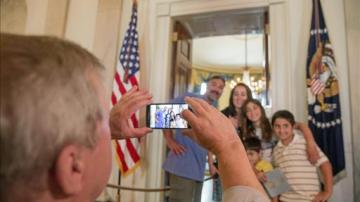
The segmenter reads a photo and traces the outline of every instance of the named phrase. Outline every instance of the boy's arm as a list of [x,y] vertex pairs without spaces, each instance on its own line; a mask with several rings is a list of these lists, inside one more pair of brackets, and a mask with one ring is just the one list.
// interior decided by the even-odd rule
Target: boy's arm
[[313,200],[314,202],[321,201],[325,201],[329,199],[332,193],[333,187],[333,182],[332,169],[331,165],[329,161],[326,161],[320,165],[320,170],[323,176],[324,180],[324,191],[318,193]]
[[314,139],[313,135],[310,129],[307,125],[303,123],[297,122],[295,125],[295,129],[297,129],[301,131],[302,132],[306,142],[307,147],[306,151],[307,150],[308,159],[312,164],[316,164],[320,157],[316,147],[316,143]]

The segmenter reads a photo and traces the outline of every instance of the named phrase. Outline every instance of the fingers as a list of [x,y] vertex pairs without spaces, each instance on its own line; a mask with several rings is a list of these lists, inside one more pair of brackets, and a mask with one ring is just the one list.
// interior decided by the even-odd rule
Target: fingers
[[190,105],[195,114],[203,114],[207,111],[204,108],[202,103],[200,102],[203,100],[191,97],[185,97],[185,99],[184,99],[186,103]]
[[143,90],[138,90],[138,88],[139,87],[135,86],[133,88],[129,90],[126,94],[123,95],[120,101],[122,105],[123,104],[126,105],[133,104],[136,102],[138,102],[144,100],[151,100],[152,98],[152,96],[147,92],[149,91]]
[[137,137],[141,137],[152,131],[151,129],[146,127],[140,128],[133,128],[130,119],[131,115],[144,106],[152,102],[152,96],[145,90],[138,90],[138,86],[134,86],[134,87],[121,97],[121,98],[117,103],[112,109],[110,113],[110,122],[109,120],[112,138],[117,139],[132,138]]
[[152,129],[151,128],[143,127],[141,128],[133,128],[131,132],[133,138],[134,137],[142,137],[151,132],[152,132]]
[[176,148],[175,151],[175,152],[177,155],[181,155],[181,154],[185,153],[185,148],[182,146],[180,146]]
[[308,160],[309,160],[311,164],[316,164],[317,160],[316,158],[313,158],[313,156],[309,154],[308,155]]
[[[152,97],[149,93],[148,91],[144,90],[139,90],[135,91],[132,91],[125,94],[124,97],[125,100],[133,100],[135,98],[151,99]],[[132,88],[131,90],[133,90]]]
[[186,150],[184,146],[180,144],[174,143],[176,144],[172,145],[171,149],[176,155],[180,155],[186,152],[184,151]]
[[191,110],[185,109],[187,110],[184,110],[181,112],[181,116],[188,122],[191,127],[194,127],[198,124],[196,124],[198,120],[196,119],[198,119],[195,114],[190,111]]
[[127,111],[131,112],[129,113],[131,114],[143,107],[151,103],[152,103],[151,96],[147,95],[138,95],[140,96],[132,97],[131,104],[130,103],[128,107],[126,104],[127,108]]
[[198,102],[205,111],[209,111],[213,109],[213,108],[209,103],[202,99],[197,98],[193,98],[197,101],[198,101]]

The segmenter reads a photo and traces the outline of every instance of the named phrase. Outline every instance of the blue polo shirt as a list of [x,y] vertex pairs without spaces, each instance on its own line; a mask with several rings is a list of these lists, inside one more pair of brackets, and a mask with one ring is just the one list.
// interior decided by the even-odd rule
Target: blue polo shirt
[[[197,181],[203,181],[206,162],[207,150],[202,147],[195,142],[190,138],[182,134],[181,129],[175,129],[175,141],[180,144],[184,146],[186,150],[182,155],[176,155],[170,150],[166,159],[163,165],[163,169],[168,172],[175,175]],[[184,103],[185,96],[192,97],[196,97],[204,99],[203,96],[192,93],[187,93],[172,100],[171,99],[171,103]]]

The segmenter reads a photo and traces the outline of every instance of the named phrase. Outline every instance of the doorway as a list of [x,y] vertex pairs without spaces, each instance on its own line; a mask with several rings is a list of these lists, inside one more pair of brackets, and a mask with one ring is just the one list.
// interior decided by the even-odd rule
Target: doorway
[[[208,79],[214,75],[220,75],[226,79],[226,85],[223,94],[220,99],[216,104],[220,111],[229,105],[229,100],[230,92],[235,85],[240,82],[247,84],[250,87],[255,98],[260,100],[264,106],[270,107],[269,87],[270,79],[269,54],[270,48],[268,31],[269,27],[268,10],[265,6],[259,8],[241,9],[228,11],[214,12],[174,17],[173,22],[172,45],[171,96],[176,97],[186,92],[191,92],[199,94],[203,94],[206,90],[206,83]],[[221,201],[221,188],[218,184],[219,181],[210,179],[208,165],[205,174],[202,196],[202,202]],[[167,183],[167,177],[165,177],[165,183]]]
[[255,98],[261,101],[263,105],[269,107],[271,99],[269,95],[270,79],[269,52],[270,54],[269,29],[269,19],[268,11],[266,7],[207,13],[175,17],[174,22],[172,64],[172,91],[171,95],[175,97],[180,94],[188,91],[201,94],[205,92],[206,83],[207,79],[213,75],[222,75],[226,80],[226,85],[223,96],[219,100],[218,105],[219,109],[225,108],[228,104],[228,98],[231,90],[237,83],[241,82],[246,84],[250,87]]
[[[290,108],[294,104],[293,96],[283,96],[284,92],[290,92],[293,87],[291,78],[283,75],[289,75],[289,68],[290,64],[289,55],[289,45],[286,26],[286,5],[283,1],[251,0],[236,1],[230,0],[208,1],[200,1],[182,0],[178,1],[168,0],[155,0],[148,3],[152,11],[149,17],[149,23],[151,26],[149,29],[149,37],[154,41],[150,44],[151,50],[151,70],[148,75],[149,81],[149,89],[153,94],[155,101],[163,102],[172,98],[173,85],[172,58],[172,34],[174,27],[175,19],[185,16],[239,10],[244,10],[254,8],[267,8],[270,20],[271,34],[269,37],[271,42],[269,60],[269,65],[271,68],[271,72],[278,72],[272,75],[271,80],[271,93],[268,94],[272,97],[277,97],[276,102],[271,103],[272,108],[279,108],[279,106]],[[165,176],[161,166],[165,158],[165,147],[163,136],[159,135],[153,135],[149,137],[149,151],[147,157],[150,161],[158,163],[149,165],[148,172],[153,174],[147,176],[147,186],[152,187],[163,186],[164,179],[159,180],[156,176]],[[145,197],[150,201],[162,201],[163,194],[149,193]],[[157,146],[160,144],[164,145],[162,149],[162,155],[149,155],[152,153],[159,153],[161,149]],[[159,73],[161,73],[162,77],[158,77]]]

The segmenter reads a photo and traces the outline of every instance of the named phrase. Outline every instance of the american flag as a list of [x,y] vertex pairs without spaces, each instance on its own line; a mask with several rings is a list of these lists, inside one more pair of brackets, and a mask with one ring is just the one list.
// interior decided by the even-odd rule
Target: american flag
[[325,87],[325,83],[318,78],[316,77],[318,76],[313,76],[315,77],[311,80],[310,87],[311,91],[314,95],[318,95],[322,93],[323,93],[324,90],[326,86]]
[[[134,86],[138,86],[138,81],[137,79],[140,65],[139,62],[138,45],[137,20],[137,7],[134,2],[132,10],[132,13],[128,29],[127,29],[120,52],[119,59],[116,70],[114,78],[113,88],[111,100],[113,106],[115,105],[122,95],[123,95]],[[115,147],[120,169],[123,176],[124,175],[129,174],[136,166],[140,161],[139,151],[140,145],[139,139],[133,138],[134,139],[116,140],[114,141]],[[131,117],[132,124],[136,129],[138,126],[138,118],[134,113]]]

